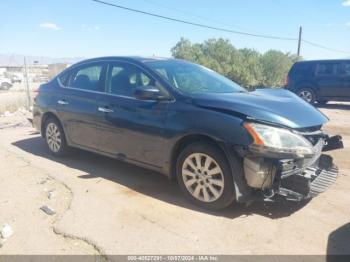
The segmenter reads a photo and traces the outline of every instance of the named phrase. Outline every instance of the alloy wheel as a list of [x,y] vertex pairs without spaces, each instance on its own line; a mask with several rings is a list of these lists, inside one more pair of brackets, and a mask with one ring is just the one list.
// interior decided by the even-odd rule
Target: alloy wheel
[[224,176],[222,170],[218,164],[213,158],[208,155],[201,153],[194,153],[187,157],[183,163],[182,168],[182,178],[186,188],[191,195],[195,198],[203,202],[213,202],[220,198],[223,193],[224,187]]
[[299,95],[302,99],[309,103],[311,103],[313,99],[313,95],[310,91],[304,90],[300,92]]
[[50,150],[56,153],[61,149],[62,141],[62,139],[60,131],[58,127],[55,123],[50,123],[47,125],[46,132],[46,140]]

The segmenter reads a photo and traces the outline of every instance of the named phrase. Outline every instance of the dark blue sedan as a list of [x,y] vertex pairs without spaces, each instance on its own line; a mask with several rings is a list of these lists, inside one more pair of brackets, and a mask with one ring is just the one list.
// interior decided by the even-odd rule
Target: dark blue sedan
[[322,131],[322,127],[328,120],[322,113],[289,91],[268,89],[249,92],[232,81],[205,67],[180,60],[136,57],[105,57],[83,61],[68,68],[46,84],[41,86],[35,99],[33,124],[41,133],[53,155],[64,156],[71,147],[83,149],[131,163],[163,173],[171,179],[176,179],[185,195],[197,205],[210,209],[223,209],[235,201],[241,202],[289,200],[298,201],[312,197],[326,190],[336,179],[338,172],[331,157],[321,152],[342,148],[341,136],[330,137]]

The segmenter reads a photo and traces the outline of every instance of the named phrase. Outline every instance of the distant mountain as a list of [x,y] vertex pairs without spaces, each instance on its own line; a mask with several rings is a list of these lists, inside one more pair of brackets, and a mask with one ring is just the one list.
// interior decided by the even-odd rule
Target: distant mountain
[[28,65],[39,64],[47,64],[62,63],[66,63],[70,64],[75,63],[84,59],[83,57],[65,58],[55,58],[51,57],[35,56],[26,56],[18,54],[0,54],[0,66],[22,66],[24,63],[24,57],[26,57],[26,60]]

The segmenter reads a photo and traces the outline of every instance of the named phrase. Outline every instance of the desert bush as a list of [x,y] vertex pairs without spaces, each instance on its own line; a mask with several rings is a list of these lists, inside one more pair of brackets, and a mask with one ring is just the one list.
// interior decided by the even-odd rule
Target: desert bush
[[295,55],[289,53],[285,53],[275,50],[270,50],[263,54],[253,49],[243,48],[245,49],[238,49],[233,46],[229,40],[223,39],[210,39],[201,43],[192,43],[188,40],[183,38],[171,49],[172,57],[186,60],[203,65],[219,73],[224,75],[232,80],[249,89],[256,87],[278,87],[282,86],[290,68],[299,58]]

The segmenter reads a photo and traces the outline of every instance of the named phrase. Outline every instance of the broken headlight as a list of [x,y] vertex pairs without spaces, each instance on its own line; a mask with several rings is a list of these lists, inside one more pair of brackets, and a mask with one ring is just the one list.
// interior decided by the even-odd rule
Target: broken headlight
[[300,135],[296,134],[291,131],[287,129],[274,127],[267,125],[255,123],[245,123],[244,126],[249,133],[253,137],[254,142],[251,146],[252,150],[262,153],[282,154],[295,155],[299,157],[303,157],[314,154],[314,150],[312,145],[307,139]]

